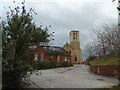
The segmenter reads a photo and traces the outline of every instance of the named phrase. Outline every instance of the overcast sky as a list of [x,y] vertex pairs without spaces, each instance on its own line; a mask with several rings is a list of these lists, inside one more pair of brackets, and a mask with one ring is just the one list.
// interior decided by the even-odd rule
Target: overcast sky
[[[116,2],[112,2],[112,0],[26,0],[26,7],[29,8],[33,8],[37,14],[38,15],[34,16],[34,22],[38,25],[42,24],[41,23],[45,26],[53,25],[52,26],[49,30],[51,31],[49,32],[55,32],[54,37],[54,41],[52,41],[49,43],[55,46],[60,46],[62,47],[65,43],[69,41],[69,32],[72,30],[78,30],[80,34],[80,46],[82,50],[83,57],[85,58],[87,54],[86,55],[85,49],[85,45],[90,42],[91,39],[90,38],[92,33],[91,32],[92,28],[96,28],[95,27],[100,25],[101,23],[110,19],[114,21],[115,22],[117,22],[118,17],[117,8],[116,10],[117,4],[117,0]],[[3,17],[5,16],[5,13],[7,9],[5,11],[4,7],[8,8],[6,7],[10,6],[13,7],[14,5],[12,2],[13,0],[0,0],[0,16]],[[19,3],[23,0],[15,0],[18,4]]]

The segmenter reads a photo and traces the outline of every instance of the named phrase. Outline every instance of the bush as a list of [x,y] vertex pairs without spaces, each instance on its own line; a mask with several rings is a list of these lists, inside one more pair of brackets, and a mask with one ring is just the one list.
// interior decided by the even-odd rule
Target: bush
[[89,56],[87,59],[86,63],[89,65],[90,63],[90,61],[92,61],[96,59],[98,57],[94,56]]
[[51,61],[50,62],[50,68],[56,68],[57,66],[55,62]]
[[57,67],[55,62],[51,61],[43,60],[44,61],[36,62],[34,63],[33,66],[34,69],[39,69],[37,70],[45,69],[56,68]]
[[[2,88],[21,88],[22,87],[21,84],[23,82],[27,84],[28,84],[29,80],[29,76],[32,72],[34,70],[32,70],[30,65],[28,64],[26,64],[22,61],[18,59],[16,60],[17,62],[12,63],[11,61],[13,60],[10,59],[6,60],[8,59],[3,59],[2,62],[3,67],[2,68],[2,76],[3,74],[2,79],[3,82],[2,83]],[[30,74],[27,74],[29,70]],[[27,80],[28,81],[23,80],[23,78]],[[14,66],[15,63],[16,66]]]
[[72,66],[66,61],[65,60],[62,64],[63,67],[67,67]]
[[[38,70],[45,69],[50,69],[60,67],[58,66],[57,65],[54,61],[50,61],[44,60],[43,61],[37,62],[37,61],[33,63],[35,64],[32,65],[34,69]],[[60,66],[63,67],[67,67],[72,66],[74,65],[70,64],[66,61],[63,62],[63,64],[62,62]]]
[[38,62],[36,61],[34,61],[32,65],[33,69],[36,69],[34,70],[38,69]]

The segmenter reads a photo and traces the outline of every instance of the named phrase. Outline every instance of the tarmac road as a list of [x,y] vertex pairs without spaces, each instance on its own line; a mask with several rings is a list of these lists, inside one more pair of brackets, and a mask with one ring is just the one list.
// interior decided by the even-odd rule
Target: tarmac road
[[75,65],[72,67],[59,68],[44,70],[40,70],[36,73],[32,74],[30,77],[31,82],[32,84],[27,88],[109,88],[113,85],[118,84],[118,79],[113,77],[102,76],[100,75],[96,75],[93,73],[89,71],[89,66],[85,65]]

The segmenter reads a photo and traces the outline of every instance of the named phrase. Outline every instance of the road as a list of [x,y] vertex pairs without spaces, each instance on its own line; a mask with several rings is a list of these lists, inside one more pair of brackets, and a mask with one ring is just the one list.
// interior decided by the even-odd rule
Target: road
[[39,70],[39,71],[35,73],[30,76],[31,84],[32,82],[31,86],[28,87],[30,88],[109,88],[110,86],[118,83],[118,79],[113,77],[102,76],[100,75],[96,75],[93,73],[89,71],[89,66],[85,65],[75,65],[72,67],[59,68],[44,70]]

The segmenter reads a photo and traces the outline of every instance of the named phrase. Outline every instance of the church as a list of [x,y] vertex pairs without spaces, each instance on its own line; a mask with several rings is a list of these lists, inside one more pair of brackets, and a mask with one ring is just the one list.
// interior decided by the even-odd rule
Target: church
[[72,30],[69,34],[69,43],[67,42],[63,47],[49,46],[42,46],[40,45],[34,48],[34,58],[33,56],[34,60],[33,58],[34,61],[38,61],[38,62],[43,60],[52,61],[59,65],[63,63],[65,62],[63,61],[66,61],[70,64],[82,64],[83,62],[82,57],[81,53],[82,54],[81,48],[80,47],[79,32],[79,31]]
[[70,53],[71,55],[71,60],[73,64],[79,64],[83,63],[82,56],[82,52],[80,46],[79,33],[79,31],[73,30],[69,33],[69,44],[68,42],[63,46],[63,50],[64,49]]

